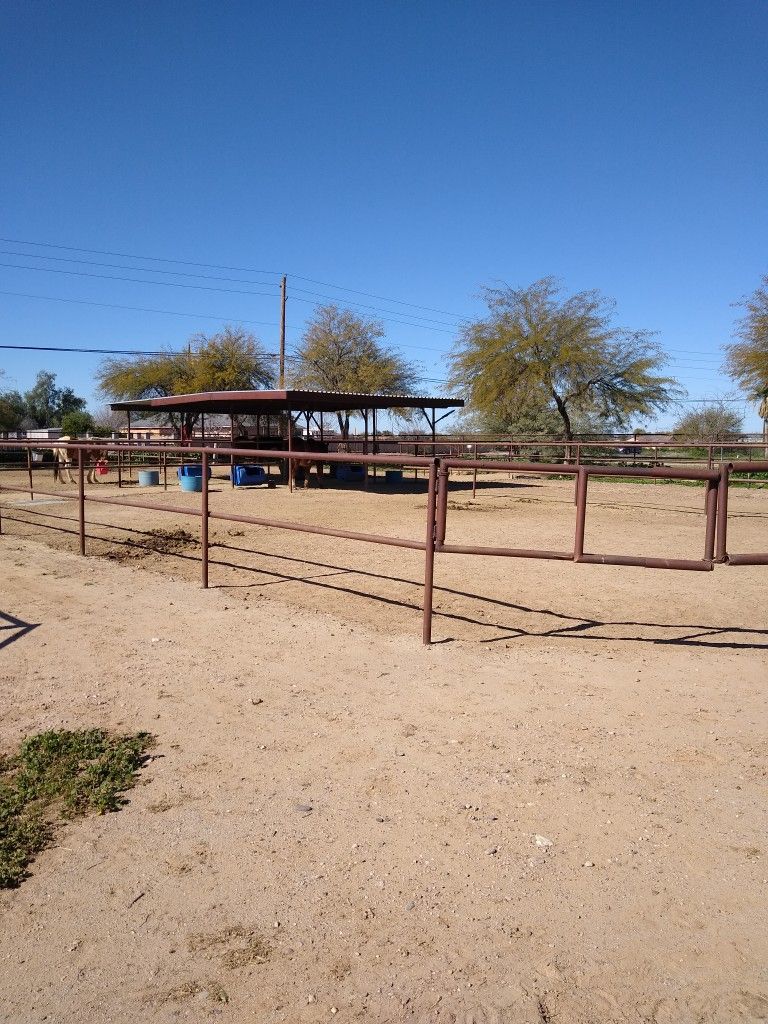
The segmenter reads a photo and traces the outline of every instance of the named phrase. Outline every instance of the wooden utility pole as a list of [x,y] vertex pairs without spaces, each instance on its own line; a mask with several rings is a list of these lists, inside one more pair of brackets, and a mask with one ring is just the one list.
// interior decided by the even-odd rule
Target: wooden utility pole
[[279,387],[282,391],[285,386],[285,339],[286,317],[286,303],[287,279],[284,274],[281,281],[281,307],[280,330],[279,367]]

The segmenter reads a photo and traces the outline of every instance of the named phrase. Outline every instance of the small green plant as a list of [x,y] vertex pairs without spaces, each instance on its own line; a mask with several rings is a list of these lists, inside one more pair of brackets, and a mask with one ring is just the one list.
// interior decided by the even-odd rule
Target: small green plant
[[145,732],[130,736],[112,735],[100,729],[74,731],[48,731],[26,738],[15,756],[0,759],[0,888],[17,886],[27,875],[27,867],[38,853],[51,842],[57,819],[118,810],[125,801],[121,795],[135,784],[137,770],[145,763],[147,750],[153,743],[152,737]]

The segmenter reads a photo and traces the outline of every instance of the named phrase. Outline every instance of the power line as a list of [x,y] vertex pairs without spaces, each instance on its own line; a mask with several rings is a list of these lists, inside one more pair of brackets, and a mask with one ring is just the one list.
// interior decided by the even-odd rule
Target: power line
[[151,274],[161,274],[199,279],[222,281],[233,283],[243,283],[263,286],[272,284],[272,282],[254,281],[247,279],[224,276],[160,269],[139,267],[122,264],[117,264],[71,257],[62,257],[22,252],[14,250],[0,250],[0,255],[12,256],[60,262],[74,263],[89,266],[116,269],[120,269]]
[[192,266],[210,269],[229,270],[239,272],[280,276],[280,271],[260,270],[222,265],[210,264],[184,260],[163,258],[154,256],[142,256],[111,251],[97,250],[51,243],[7,238],[0,238],[0,242],[11,244],[20,244],[38,247],[59,249],[63,251],[82,252],[97,255],[103,255],[154,262],[170,263],[178,265]]
[[[137,267],[123,264],[117,264],[71,257],[61,257],[46,255],[31,254],[14,250],[0,250],[0,255],[70,263],[103,268],[127,270],[149,274],[161,274],[198,279],[257,285],[264,285],[265,283],[242,278],[161,269]],[[403,314],[411,320],[424,320],[449,328],[457,328],[459,324],[450,324],[416,314]],[[388,310],[365,303],[351,302],[350,305],[372,310],[381,313],[397,313],[397,311]],[[294,288],[292,292],[302,292],[308,295],[336,301],[336,297],[314,292],[300,288]],[[46,268],[30,267],[25,269],[48,269]]]
[[[455,329],[450,329],[431,326],[427,324],[416,323],[405,320],[399,320],[389,317],[383,316],[378,318],[386,322],[397,324],[410,327],[434,331],[441,333],[451,334],[455,334]],[[305,302],[317,308],[321,304],[314,300],[295,295],[291,295],[294,301]]]
[[[232,321],[249,325],[276,327],[280,326],[275,322],[267,322],[243,319],[239,317],[165,310],[161,309],[141,307],[68,298],[22,293],[14,291],[0,290],[0,295],[4,295],[39,300],[78,304],[99,307],[177,316],[200,319],[211,319],[219,321]],[[299,329],[291,326],[292,331]]]
[[[406,316],[416,320],[424,320],[453,330],[458,329],[460,323],[451,324],[432,318],[404,312],[398,315]],[[296,298],[295,292],[301,292],[307,295],[328,299],[333,302],[338,301],[337,297],[311,291],[307,289],[292,287],[291,292],[293,297]],[[346,305],[371,310],[382,313],[397,313],[399,311],[387,310],[365,303],[347,301]]]
[[[177,355],[189,355],[188,350],[150,350],[95,348],[76,346],[53,346],[0,344],[0,350],[35,351],[111,355],[154,355],[158,356]],[[742,398],[703,398],[675,399],[672,404],[716,404],[725,403],[742,404],[746,407],[750,404],[748,399]],[[438,385],[447,387],[450,382],[446,380],[426,377],[418,377],[419,382]],[[295,354],[286,354],[286,360],[293,362],[301,362],[301,357]],[[264,352],[262,357],[277,360],[277,354],[270,352]]]
[[[226,270],[245,273],[281,276],[285,271],[263,270],[159,257],[85,248],[52,243],[0,237],[0,242],[11,244],[20,244],[43,248],[52,248],[64,251],[81,252],[96,255],[104,255],[153,262],[158,262],[209,269]],[[386,297],[295,274],[289,276],[314,284],[397,304],[462,319],[464,315],[398,299]]]
[[[105,280],[135,283],[146,285],[209,291],[250,296],[278,297],[276,293],[259,291],[253,291],[183,283],[138,279],[124,276],[99,274],[88,271],[82,271],[45,267],[36,267],[0,262],[0,267],[40,272]],[[452,330],[404,320],[382,317],[381,319],[400,325],[452,334]],[[315,307],[320,304],[314,300],[295,296],[295,301],[305,302]]]
[[457,318],[459,321],[465,318],[463,314],[456,313],[420,304],[411,303],[406,301],[379,295],[326,282],[319,281],[314,279],[291,273],[291,277],[321,286],[374,298],[380,301],[385,301],[396,304],[404,305]]
[[[177,316],[196,319],[204,318],[224,322],[230,321],[255,326],[280,327],[277,322],[254,321],[231,315],[219,315],[178,311],[172,311],[148,307],[137,307],[123,304],[107,303],[54,296],[41,295],[5,290],[0,290],[0,295],[25,298],[35,300],[59,302],[92,306],[97,307]],[[415,350],[433,352],[441,355],[445,355],[445,350],[427,346],[414,345],[409,343],[406,347]],[[298,326],[287,324],[288,328],[293,331],[301,330]]]
[[175,355],[186,354],[183,352],[176,352],[169,350],[143,350],[109,349],[78,347],[27,345],[0,344],[0,349],[12,350],[81,353],[133,355]]
[[50,273],[117,281],[123,281],[147,285],[221,292],[254,296],[276,297],[274,292],[256,292],[237,289],[222,288],[202,285],[194,285],[176,282],[155,281],[111,275],[105,275],[88,272],[45,267],[32,267],[7,263],[0,263],[0,267],[23,269],[29,271]]

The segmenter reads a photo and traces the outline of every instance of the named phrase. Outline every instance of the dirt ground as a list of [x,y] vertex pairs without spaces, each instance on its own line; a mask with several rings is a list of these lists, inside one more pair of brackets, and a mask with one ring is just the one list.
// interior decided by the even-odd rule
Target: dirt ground
[[[199,519],[88,503],[88,560],[76,555],[74,488],[40,480],[61,499],[0,494],[0,750],[11,750],[24,735],[48,728],[99,726],[156,735],[155,755],[122,812],[66,825],[19,889],[0,893],[0,1020],[9,1022],[338,1021],[557,1024],[730,1022],[768,1020],[766,820],[767,569],[722,566],[709,574],[552,562],[437,555],[433,647],[420,645],[422,553],[213,520],[210,591],[199,588]],[[703,547],[703,491],[698,486],[591,483],[586,550],[699,557]],[[230,490],[226,480],[213,478],[211,508],[422,539],[426,499],[423,480],[400,489]],[[463,481],[450,493],[448,540],[569,549],[574,531],[571,486],[530,478],[482,482],[474,502]],[[733,491],[731,550],[768,549],[768,490]],[[197,508],[200,496],[133,488],[124,497]]]

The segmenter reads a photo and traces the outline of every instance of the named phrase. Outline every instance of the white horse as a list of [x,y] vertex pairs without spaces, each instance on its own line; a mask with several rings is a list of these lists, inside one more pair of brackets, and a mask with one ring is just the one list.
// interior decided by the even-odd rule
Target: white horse
[[[63,483],[75,483],[72,473],[72,469],[74,458],[74,451],[65,447],[58,447],[53,449],[54,459],[54,482],[59,480]],[[84,463],[89,464],[87,472],[87,482],[94,484],[99,482],[97,474],[97,467],[95,463],[105,458],[104,453],[97,449],[83,449],[83,457]],[[73,440],[67,435],[58,438],[59,442],[67,442]]]

